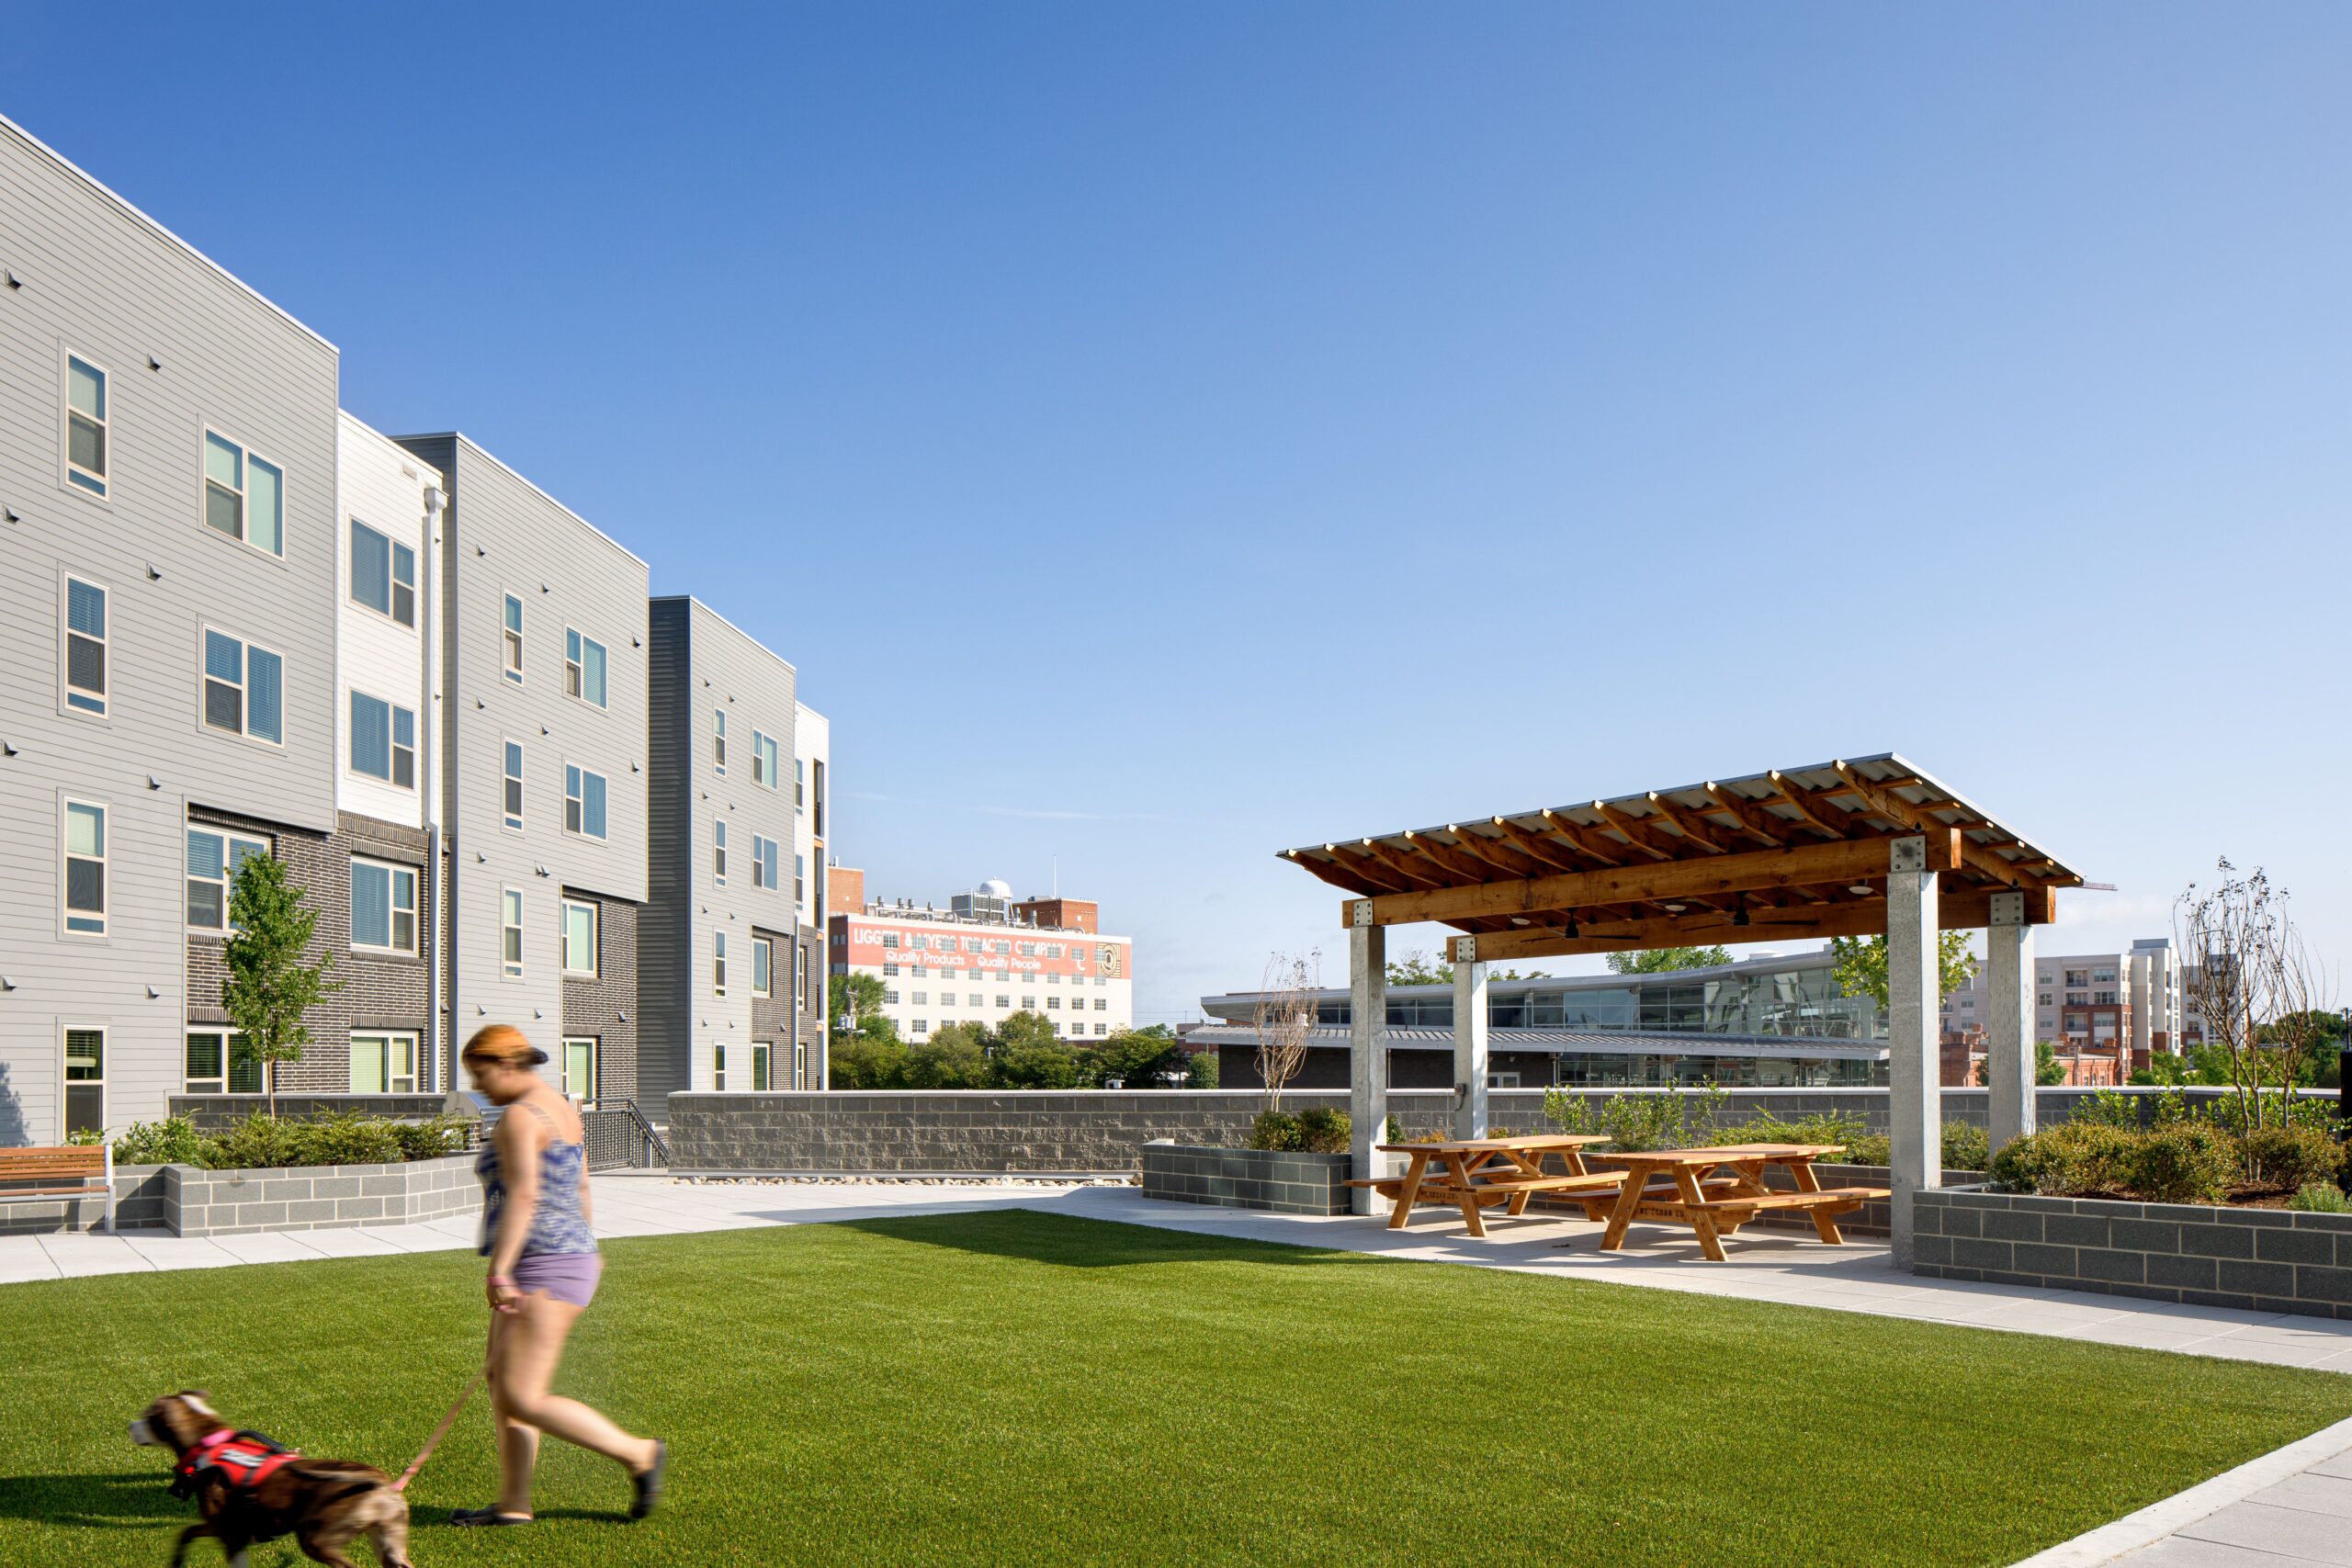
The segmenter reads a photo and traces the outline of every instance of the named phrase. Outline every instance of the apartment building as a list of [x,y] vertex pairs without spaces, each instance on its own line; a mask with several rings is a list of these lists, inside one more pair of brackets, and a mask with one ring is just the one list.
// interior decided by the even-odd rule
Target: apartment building
[[209,858],[241,852],[212,822],[240,824],[243,845],[286,846],[331,864],[338,823],[334,728],[338,351],[14,124],[0,123],[0,378],[10,416],[0,423],[0,528],[11,566],[0,578],[1,645],[16,676],[0,708],[0,810],[19,826],[0,849],[8,897],[0,908],[0,1145],[58,1142],[68,1134],[159,1116],[186,1077],[187,1026],[219,1000],[188,930],[211,919],[222,886]]
[[811,1065],[802,1088],[827,1088],[825,1010],[826,940],[831,880],[826,871],[829,837],[830,720],[805,704],[797,703],[794,735],[796,749],[794,897],[798,923],[791,981],[795,1000],[797,1035],[803,1057]]
[[[2185,1043],[2181,966],[2167,937],[2136,939],[2127,953],[2037,956],[2035,967],[2035,1038],[2051,1044],[2066,1066],[2071,1082],[2120,1083],[2148,1064],[2153,1052],[2178,1050]],[[1990,1010],[1982,974],[1942,998],[1940,1021],[1944,1043],[1984,1051],[1982,1019]]]
[[1017,1011],[1041,1014],[1066,1040],[1093,1039],[1128,1029],[1133,1023],[1132,940],[1087,928],[1041,927],[1013,912],[1023,906],[1001,881],[991,880],[953,899],[948,908],[876,901],[830,915],[829,972],[873,975],[882,982],[884,1015],[891,1019],[902,1038],[920,1040],[949,1023],[974,1022],[992,1028]]
[[821,1044],[813,1061],[799,1021],[807,993],[797,987],[805,894],[800,833],[805,793],[796,739],[798,714],[794,667],[697,600],[676,597],[653,600],[650,618],[652,700],[650,899],[641,926],[639,995],[642,1012],[640,1088],[650,1100],[684,1090],[759,1090],[807,1088],[821,1081]]
[[649,570],[645,561],[459,433],[399,437],[400,447],[442,475],[440,660],[453,700],[441,703],[439,769],[451,840],[446,892],[453,922],[440,978],[448,1002],[450,1051],[486,1022],[511,1022],[551,1056],[550,1076],[577,1098],[640,1097],[637,981],[639,914],[648,897]]

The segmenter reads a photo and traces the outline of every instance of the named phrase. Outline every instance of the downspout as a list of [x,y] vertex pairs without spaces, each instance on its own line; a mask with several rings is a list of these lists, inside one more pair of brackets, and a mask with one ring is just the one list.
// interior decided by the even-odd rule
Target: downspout
[[438,676],[442,652],[437,571],[441,542],[439,533],[446,496],[438,486],[426,486],[424,491],[425,549],[420,551],[420,616],[424,631],[421,704],[426,720],[421,724],[419,773],[426,787],[427,875],[433,882],[433,908],[426,973],[427,1055],[445,1095],[456,1092],[458,1077],[455,1057],[448,1058],[445,1072],[445,1036],[442,1018],[447,933],[452,919],[454,867],[445,874],[442,850],[447,795],[436,770],[442,711]]

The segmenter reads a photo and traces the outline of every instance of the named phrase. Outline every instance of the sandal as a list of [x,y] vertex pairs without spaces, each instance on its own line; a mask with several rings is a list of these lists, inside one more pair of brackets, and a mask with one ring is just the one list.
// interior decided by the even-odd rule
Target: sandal
[[533,1522],[533,1516],[506,1514],[493,1507],[454,1510],[451,1517],[451,1524],[461,1527],[500,1527],[526,1525]]
[[629,1513],[630,1519],[641,1519],[650,1515],[658,1505],[662,1492],[667,1458],[667,1446],[664,1440],[656,1439],[656,1452],[651,1465],[644,1472],[633,1475],[635,1494]]

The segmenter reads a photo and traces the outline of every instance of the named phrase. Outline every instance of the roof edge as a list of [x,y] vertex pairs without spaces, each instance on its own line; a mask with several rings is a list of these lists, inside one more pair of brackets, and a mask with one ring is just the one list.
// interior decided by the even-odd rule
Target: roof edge
[[512,465],[458,429],[399,434],[389,438],[404,445],[413,441],[450,440],[460,444],[496,466],[620,553],[650,572],[650,563],[597,525],[585,518]]

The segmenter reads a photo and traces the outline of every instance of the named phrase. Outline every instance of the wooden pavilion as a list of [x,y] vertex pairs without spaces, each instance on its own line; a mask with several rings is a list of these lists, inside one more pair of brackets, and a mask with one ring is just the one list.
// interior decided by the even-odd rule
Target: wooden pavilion
[[[1987,931],[1989,1126],[1995,1148],[2034,1125],[2032,930],[2054,920],[2057,890],[2083,886],[2082,876],[1937,780],[1892,753],[1289,850],[1282,857],[1350,894],[1340,910],[1350,938],[1354,1175],[1368,1179],[1390,1174],[1377,1151],[1386,1119],[1385,928],[1435,921],[1461,931],[1446,943],[1454,974],[1455,1135],[1481,1137],[1487,1127],[1487,964],[1636,949],[1884,934],[1888,943],[1894,1255],[1900,1266],[1910,1258],[1911,1194],[1940,1181],[1938,932],[1976,927]],[[1359,1187],[1360,1213],[1384,1201]]]

